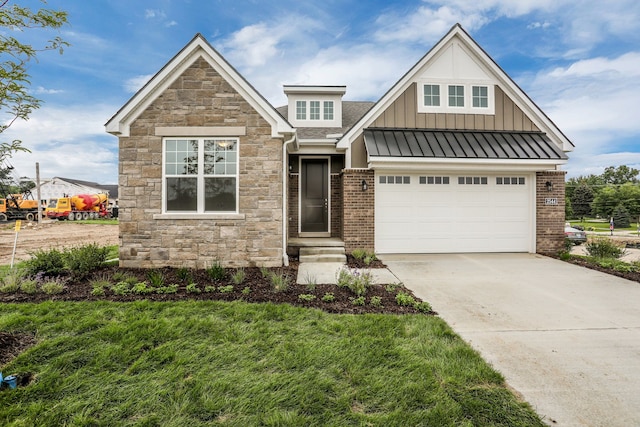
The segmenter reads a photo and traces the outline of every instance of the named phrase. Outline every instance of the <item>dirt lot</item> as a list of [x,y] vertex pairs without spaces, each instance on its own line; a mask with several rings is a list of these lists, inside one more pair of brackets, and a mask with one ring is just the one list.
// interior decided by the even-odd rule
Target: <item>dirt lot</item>
[[[40,249],[60,248],[78,246],[91,243],[96,243],[102,246],[118,244],[118,225],[108,224],[82,224],[64,221],[53,221],[40,224],[34,223],[28,223],[23,221],[21,229],[18,234],[17,245],[15,260],[24,260],[30,257],[29,252]],[[11,263],[12,254],[15,237],[15,222],[0,223],[0,265],[6,265]]]

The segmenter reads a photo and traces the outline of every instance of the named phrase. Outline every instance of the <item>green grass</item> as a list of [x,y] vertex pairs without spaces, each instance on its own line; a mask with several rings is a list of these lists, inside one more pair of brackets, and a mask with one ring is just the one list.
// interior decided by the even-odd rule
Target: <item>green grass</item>
[[0,313],[0,331],[33,333],[39,343],[2,368],[4,373],[33,373],[34,383],[14,390],[0,392],[0,426],[49,426],[72,425],[110,426],[129,425],[152,426],[257,426],[543,426],[541,421],[528,405],[518,401],[504,385],[502,376],[493,370],[439,318],[420,315],[338,315],[285,305],[195,301],[160,303],[142,301],[133,303],[90,302],[86,303],[50,302],[39,304],[4,304]]
[[[577,225],[582,227],[588,231],[594,231],[599,232],[610,231],[609,222],[604,220],[598,221],[594,220],[580,221],[574,220],[570,220],[571,227]],[[638,227],[638,224],[632,222],[630,227],[624,228],[615,227],[615,230],[619,231],[622,230],[632,231],[636,231]]]

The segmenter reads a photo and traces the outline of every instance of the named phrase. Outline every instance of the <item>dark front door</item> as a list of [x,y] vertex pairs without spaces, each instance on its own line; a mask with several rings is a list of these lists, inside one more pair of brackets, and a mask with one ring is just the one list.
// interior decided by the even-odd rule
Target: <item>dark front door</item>
[[329,175],[329,164],[328,159],[302,159],[301,172],[301,232],[317,233],[320,232],[329,232],[329,195],[328,191]]

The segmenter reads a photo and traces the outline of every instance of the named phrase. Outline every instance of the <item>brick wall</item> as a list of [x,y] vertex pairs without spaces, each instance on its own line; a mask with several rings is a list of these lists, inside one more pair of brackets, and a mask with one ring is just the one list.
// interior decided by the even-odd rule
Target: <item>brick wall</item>
[[342,213],[343,208],[342,185],[341,174],[331,174],[330,180],[331,188],[331,225],[330,229],[331,233],[331,237],[342,237],[342,222],[343,218]]
[[288,183],[288,237],[293,238],[298,237],[299,233],[299,179],[300,177],[298,173],[290,173]]
[[[555,255],[564,249],[565,200],[565,171],[548,171],[546,172],[537,172],[536,178],[536,252],[548,255]],[[544,199],[551,199],[549,202],[556,200],[558,205],[547,204]],[[547,182],[552,183],[553,188],[552,192],[547,190]]]
[[[370,170],[346,169],[342,173],[343,195],[343,239],[345,243],[345,249],[348,253],[357,248],[360,248],[372,251],[375,249],[374,240],[374,203],[375,186],[374,171]],[[362,180],[366,180],[368,187],[367,191],[362,191]]]
[[[271,126],[201,57],[193,64],[132,123],[129,137],[119,138],[120,265],[124,267],[138,267],[147,268],[164,266],[205,268],[217,260],[226,266],[282,266],[282,140],[271,138]],[[154,219],[154,215],[162,214],[162,137],[155,135],[155,128],[165,126],[229,126],[246,128],[246,135],[240,136],[239,185],[239,212],[244,218],[222,219]]]

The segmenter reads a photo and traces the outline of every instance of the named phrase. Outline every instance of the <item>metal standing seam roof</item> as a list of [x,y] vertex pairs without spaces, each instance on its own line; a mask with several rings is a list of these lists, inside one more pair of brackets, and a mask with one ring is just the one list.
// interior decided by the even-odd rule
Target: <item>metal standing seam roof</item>
[[565,153],[550,140],[544,132],[511,131],[475,131],[373,128],[366,128],[364,132],[365,146],[370,157],[402,157],[468,159],[499,159],[512,160],[516,159],[531,160],[564,160],[568,159]]

